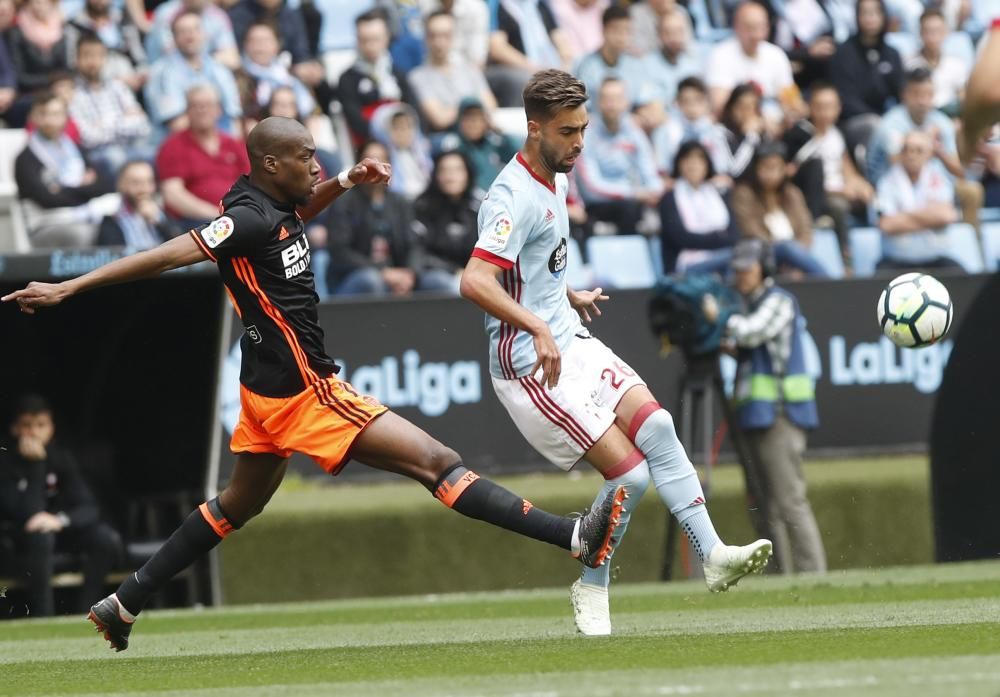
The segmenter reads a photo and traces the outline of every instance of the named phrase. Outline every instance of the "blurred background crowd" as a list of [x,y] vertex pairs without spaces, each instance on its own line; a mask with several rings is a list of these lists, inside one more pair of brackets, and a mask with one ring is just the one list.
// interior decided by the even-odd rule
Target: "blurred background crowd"
[[[365,155],[391,161],[395,172],[390,187],[364,187],[340,200],[308,229],[320,296],[456,291],[459,274],[477,238],[476,217],[483,193],[516,151],[526,129],[519,94],[532,72],[549,66],[569,70],[587,84],[592,115],[584,152],[571,176],[572,259],[579,284],[648,285],[660,274],[725,268],[734,242],[749,236],[770,241],[783,271],[800,276],[866,275],[878,268],[983,268],[983,231],[1000,205],[1000,141],[986,140],[969,166],[960,164],[955,143],[963,88],[983,34],[1000,8],[998,0],[644,0],[190,0],[0,0],[0,217],[0,245],[17,251],[102,245],[146,249],[214,217],[223,194],[249,166],[242,140],[256,121],[272,114],[300,119],[312,130],[325,177]],[[625,273],[600,268],[622,258]]]

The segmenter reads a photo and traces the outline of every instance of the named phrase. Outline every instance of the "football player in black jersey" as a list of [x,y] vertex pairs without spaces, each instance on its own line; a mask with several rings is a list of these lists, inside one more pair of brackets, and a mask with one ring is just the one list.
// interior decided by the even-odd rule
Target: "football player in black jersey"
[[82,276],[53,284],[35,282],[2,298],[28,313],[59,303],[80,292],[105,285],[144,278],[209,259],[215,262],[246,330],[242,340],[241,417],[230,447],[238,456],[229,483],[219,495],[195,509],[155,555],[112,594],[94,605],[88,617],[117,651],[125,650],[135,617],[159,587],[261,511],[281,483],[292,451],[307,454],[333,475],[350,458],[367,465],[413,478],[431,491],[442,503],[465,515],[566,549],[588,566],[598,566],[607,558],[625,494],[624,486],[610,493],[601,506],[578,518],[552,515],[464,467],[458,454],[368,396],[362,396],[335,375],[338,368],[326,354],[317,318],[308,247],[302,226],[348,189],[360,183],[385,184],[392,174],[389,165],[368,158],[322,183],[309,130],[293,119],[274,117],[259,122],[246,139],[252,172],[239,179],[223,200],[220,217],[156,248],[117,260]]

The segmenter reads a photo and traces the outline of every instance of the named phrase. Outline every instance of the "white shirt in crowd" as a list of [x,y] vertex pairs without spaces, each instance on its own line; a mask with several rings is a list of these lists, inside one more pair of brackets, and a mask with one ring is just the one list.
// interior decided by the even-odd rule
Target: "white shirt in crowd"
[[768,42],[761,42],[754,57],[747,56],[736,38],[730,38],[718,44],[711,53],[705,74],[708,87],[731,89],[742,83],[753,81],[759,85],[765,98],[776,99],[780,97],[783,90],[794,85],[791,66],[786,54],[777,46]]

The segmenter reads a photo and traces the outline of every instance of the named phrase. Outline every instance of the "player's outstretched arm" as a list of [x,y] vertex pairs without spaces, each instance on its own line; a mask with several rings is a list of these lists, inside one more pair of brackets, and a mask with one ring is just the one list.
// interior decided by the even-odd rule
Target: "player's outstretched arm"
[[608,295],[603,294],[603,289],[599,287],[589,291],[575,291],[567,286],[567,297],[571,306],[578,314],[583,322],[588,323],[592,322],[591,314],[599,317],[602,313],[597,304],[597,300],[604,301],[609,299]]
[[22,311],[31,314],[38,308],[56,305],[72,295],[97,287],[157,276],[167,271],[203,261],[207,258],[190,234],[184,234],[152,249],[119,259],[79,277],[54,284],[49,283],[33,282],[23,289],[14,292],[0,298],[2,302],[16,301]]
[[477,257],[471,257],[463,272],[460,287],[461,295],[501,321],[516,327],[532,336],[537,356],[536,363],[531,372],[533,377],[540,367],[543,371],[542,382],[551,389],[557,385],[561,369],[561,356],[552,334],[544,321],[511,298],[499,283],[498,276],[503,270],[499,266]]
[[[303,221],[307,222],[315,217],[347,190],[358,184],[388,184],[391,178],[391,165],[372,158],[366,158],[360,162],[336,177],[332,177],[320,183],[308,203],[298,208],[298,212]],[[342,181],[341,177],[345,178],[348,182]]]
[[1000,121],[1000,82],[997,78],[997,74],[1000,69],[1000,17],[992,25],[990,32],[971,72],[966,88],[962,114],[963,131],[960,143],[962,159],[967,162],[975,155],[978,142],[990,126]]

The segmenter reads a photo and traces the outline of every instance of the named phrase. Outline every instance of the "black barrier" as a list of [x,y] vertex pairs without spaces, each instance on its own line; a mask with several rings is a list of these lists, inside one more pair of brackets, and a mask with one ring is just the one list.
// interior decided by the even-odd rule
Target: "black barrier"
[[[493,393],[487,363],[487,344],[481,311],[457,297],[395,301],[330,302],[320,306],[320,320],[326,332],[328,351],[345,367],[340,375],[360,390],[373,395],[462,454],[467,463],[483,471],[512,471],[537,468],[551,469],[521,437]],[[875,304],[885,281],[866,280],[803,282],[786,286],[799,298],[812,340],[807,352],[810,370],[816,375],[821,427],[809,437],[812,451],[868,452],[926,447],[932,405],[951,347],[950,340],[920,351],[902,351],[880,336],[875,319]],[[592,329],[645,378],[665,407],[676,411],[683,360],[676,353],[664,360],[647,325],[648,291],[616,291]],[[223,378],[222,420],[230,429],[238,416],[239,323],[235,324]],[[987,277],[962,275],[942,278],[951,292],[956,307],[955,328],[960,326],[965,310]],[[322,474],[307,458],[294,457],[292,468],[305,474]],[[227,451],[223,454],[222,480],[227,476],[233,458]],[[355,476],[367,470],[349,466],[341,476]],[[731,376],[734,366],[729,360],[723,370]],[[221,440],[228,443],[229,430]]]

